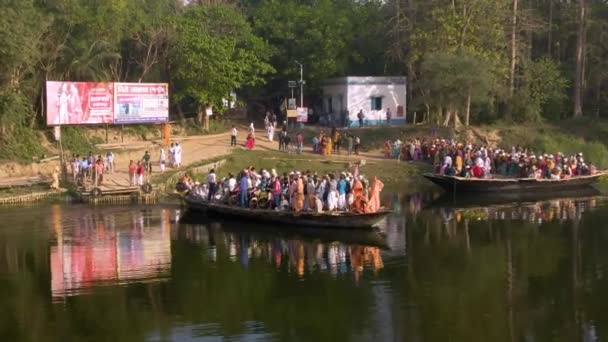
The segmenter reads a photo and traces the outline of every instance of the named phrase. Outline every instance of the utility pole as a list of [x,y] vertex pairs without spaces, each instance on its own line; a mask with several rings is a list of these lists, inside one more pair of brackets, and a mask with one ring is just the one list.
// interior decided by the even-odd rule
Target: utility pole
[[303,107],[303,87],[304,83],[303,78],[303,64],[296,60],[295,63],[297,63],[300,67],[300,107]]

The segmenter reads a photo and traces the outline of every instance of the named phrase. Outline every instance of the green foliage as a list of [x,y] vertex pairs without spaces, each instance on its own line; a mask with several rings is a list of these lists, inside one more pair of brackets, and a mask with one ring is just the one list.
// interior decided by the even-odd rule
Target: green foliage
[[189,8],[177,21],[177,36],[174,53],[172,59],[175,70],[175,75],[181,86],[175,94],[175,99],[179,100],[189,97],[193,98],[199,105],[199,112],[203,106],[213,105],[217,108],[222,108],[222,100],[228,96],[233,89],[260,84],[263,80],[263,76],[273,71],[272,67],[266,62],[269,56],[267,44],[252,33],[251,28],[243,15],[236,9],[229,6],[219,5],[210,7],[196,6]]
[[560,134],[549,134],[551,133],[541,135],[535,139],[532,146],[540,152],[551,153],[561,152],[568,155],[582,152],[585,159],[601,169],[608,168],[608,148],[604,144],[597,142],[589,142],[573,136]]
[[493,75],[488,62],[469,53],[462,52],[457,54],[449,53],[432,53],[427,56],[421,66],[421,73],[420,86],[434,96],[427,102],[434,107],[441,107],[451,110],[465,110],[466,100],[470,94],[473,103],[482,104],[492,100],[491,95],[500,92],[500,87]]
[[100,138],[96,137],[93,138],[86,135],[84,130],[80,128],[76,127],[62,127],[62,142],[63,148],[69,151],[74,155],[78,154],[82,156],[86,156],[90,152],[97,153],[98,151],[94,144],[101,143]]
[[0,92],[0,159],[16,160],[23,161],[31,161],[32,157],[42,155],[43,151],[38,133],[27,125],[26,121],[32,111],[28,101],[24,95],[12,92],[8,92],[4,93]]

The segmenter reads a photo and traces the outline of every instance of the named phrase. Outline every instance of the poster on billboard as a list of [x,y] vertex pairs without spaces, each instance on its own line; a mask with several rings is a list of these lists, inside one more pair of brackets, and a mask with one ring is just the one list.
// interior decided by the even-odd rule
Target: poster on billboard
[[308,108],[304,107],[299,107],[297,108],[297,112],[296,121],[299,122],[306,123],[308,120]]
[[113,83],[78,82],[46,81],[46,100],[47,122],[47,126],[70,125],[99,124],[105,124],[112,123],[114,114],[113,99]]
[[115,102],[114,123],[120,124],[137,123],[156,123],[167,122],[169,117],[169,103],[168,84],[164,83],[114,83],[114,94]]

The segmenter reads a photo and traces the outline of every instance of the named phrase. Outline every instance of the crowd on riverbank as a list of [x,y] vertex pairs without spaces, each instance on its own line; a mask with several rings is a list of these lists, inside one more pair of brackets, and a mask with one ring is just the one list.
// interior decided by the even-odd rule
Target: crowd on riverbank
[[274,170],[261,169],[259,173],[254,167],[247,167],[236,176],[231,174],[220,180],[214,170],[210,171],[206,178],[205,184],[194,182],[186,174],[176,186],[177,191],[186,192],[197,198],[220,203],[236,205],[247,208],[273,209],[279,211],[291,210],[295,212],[307,211],[320,213],[338,211],[360,213],[373,213],[380,209],[380,193],[385,185],[375,176],[370,182],[363,176],[358,174],[357,166],[354,173],[346,172],[322,175],[309,171],[304,172],[294,171],[287,173],[279,174]]
[[[340,154],[342,150],[348,155],[359,154],[361,146],[361,138],[351,132],[342,132],[337,128],[333,127],[328,135],[323,129],[311,138],[311,147],[312,153],[328,156],[332,154]],[[301,154],[304,150],[305,138],[303,132],[299,131],[294,134],[289,132],[287,122],[284,122],[279,130],[277,139],[279,152],[294,153]],[[243,145],[246,149],[253,150],[256,145],[256,131],[253,121],[247,128],[247,133],[245,141]],[[269,142],[275,141],[275,132],[277,129],[277,122],[273,121],[272,116],[265,117],[265,127],[266,137]],[[238,130],[233,124],[230,133],[230,146],[233,147],[237,146]]]
[[415,138],[402,143],[398,138],[394,142],[386,141],[384,151],[385,157],[402,160],[421,161],[432,163],[435,174],[475,178],[493,178],[498,177],[521,178],[550,179],[565,179],[577,176],[591,175],[596,173],[596,167],[585,161],[582,153],[568,155],[558,152],[554,154],[538,153],[520,146],[513,147],[509,150],[461,143],[450,139],[440,139],[428,140]]

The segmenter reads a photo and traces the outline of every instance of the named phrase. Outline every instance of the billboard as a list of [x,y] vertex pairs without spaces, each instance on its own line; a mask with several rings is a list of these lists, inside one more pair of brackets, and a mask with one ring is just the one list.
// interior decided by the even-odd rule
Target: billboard
[[299,122],[306,123],[308,120],[308,108],[304,107],[298,107],[297,110],[297,117],[296,121]]
[[164,83],[149,84],[145,83],[111,83],[46,81],[47,113],[47,126],[72,125],[114,124],[143,123],[160,123],[168,121],[169,111],[168,84]]
[[46,81],[47,115],[47,125],[51,126],[62,125],[95,124],[103,124],[112,123],[114,115],[113,87],[113,83],[73,82],[68,82]]
[[114,83],[114,123],[120,124],[135,123],[155,123],[168,121],[169,109],[168,84],[164,83],[151,84],[139,83]]

